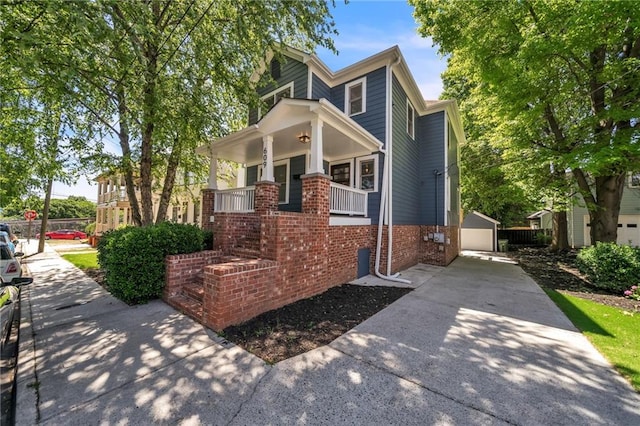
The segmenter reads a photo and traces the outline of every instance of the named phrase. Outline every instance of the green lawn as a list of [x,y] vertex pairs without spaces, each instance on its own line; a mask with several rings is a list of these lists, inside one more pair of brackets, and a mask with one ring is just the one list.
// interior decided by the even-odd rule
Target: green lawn
[[63,254],[62,257],[72,263],[79,268],[82,269],[99,268],[97,260],[97,251],[93,251],[91,252],[78,253],[68,254]]
[[554,301],[573,323],[614,366],[622,375],[628,379],[636,390],[640,392],[640,314],[629,312],[616,308],[599,304],[592,301],[574,297],[551,290],[545,290],[550,298]]

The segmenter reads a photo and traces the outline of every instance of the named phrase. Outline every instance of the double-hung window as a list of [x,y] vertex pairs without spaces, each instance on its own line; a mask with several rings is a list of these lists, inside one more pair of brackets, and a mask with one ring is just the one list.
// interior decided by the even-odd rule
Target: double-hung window
[[629,180],[629,187],[634,188],[640,188],[640,171],[638,171],[630,173]]
[[345,85],[345,113],[350,116],[366,112],[366,78],[364,77]]
[[378,158],[375,154],[370,156],[363,157],[356,159],[356,187],[363,190],[374,192],[378,190],[378,172],[377,174],[378,166]]
[[[269,93],[261,98],[266,106],[265,113],[277,103],[280,99],[285,98],[292,98],[294,93],[294,83],[293,81],[281,87],[280,87]],[[261,106],[258,111],[258,120],[263,116],[263,111]]]
[[409,136],[413,139],[415,139],[415,110],[408,99],[407,100],[407,111],[406,126],[406,130]]

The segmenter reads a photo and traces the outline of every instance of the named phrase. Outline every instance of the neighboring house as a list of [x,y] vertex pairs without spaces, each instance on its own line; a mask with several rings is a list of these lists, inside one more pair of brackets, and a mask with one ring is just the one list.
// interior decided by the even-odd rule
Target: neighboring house
[[497,227],[500,222],[476,211],[474,211],[466,215],[462,224],[461,237],[461,249],[466,250],[493,251],[498,251],[498,232]]
[[553,216],[552,211],[544,209],[527,216],[527,220],[529,221],[529,225],[531,229],[551,230],[553,226]]
[[[212,274],[205,273],[206,289],[216,289],[204,295],[204,307],[190,313],[212,328],[216,329],[371,273],[394,279],[394,273],[419,262],[441,265],[448,265],[460,252],[459,145],[464,142],[464,132],[455,100],[425,101],[397,45],[334,73],[317,56],[287,48],[283,62],[269,59],[262,72],[256,72],[251,81],[272,78],[271,84],[257,86],[267,107],[250,110],[248,127],[199,148],[197,152],[211,156],[211,176],[216,176],[217,158],[230,160],[246,166],[244,187],[222,191],[213,185],[203,192],[203,226],[213,231],[216,254]],[[227,304],[224,286],[231,282],[243,283],[236,296],[243,299]],[[182,297],[168,272],[169,280],[165,292],[165,299]],[[180,308],[188,312],[190,308],[183,304]]]
[[[95,179],[98,185],[98,200],[96,210],[96,227],[95,234],[99,236],[105,232],[122,226],[133,225],[131,205],[127,193],[124,175],[102,174]],[[175,222],[202,225],[202,198],[201,189],[208,187],[208,183],[195,184],[191,183],[185,183],[178,179],[175,185],[169,206],[167,210],[166,219]],[[161,191],[157,191],[152,194],[153,206],[153,218],[157,215],[161,195]],[[229,185],[222,179],[218,184],[223,188]],[[136,187],[136,195],[140,203],[140,189]],[[229,169],[230,165],[224,165],[225,169]]]
[[[620,208],[618,225],[617,240],[618,244],[630,245],[640,247],[640,171],[629,175],[626,187],[624,189]],[[588,212],[586,208],[579,205],[573,205],[568,214],[569,235],[568,236],[570,246],[577,248],[590,245],[590,220]]]

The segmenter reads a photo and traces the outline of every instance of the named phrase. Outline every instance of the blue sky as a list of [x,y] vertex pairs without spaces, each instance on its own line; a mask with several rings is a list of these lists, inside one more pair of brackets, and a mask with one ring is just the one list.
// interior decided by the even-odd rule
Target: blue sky
[[[333,40],[339,54],[335,55],[325,49],[319,49],[316,53],[319,57],[331,70],[336,71],[393,46],[398,45],[425,99],[437,99],[442,91],[442,85],[440,74],[446,69],[446,61],[439,56],[430,39],[421,38],[417,33],[417,24],[412,16],[413,8],[404,1],[351,0],[347,5],[343,0],[336,0],[336,7],[331,10],[339,35]],[[97,187],[88,183],[83,176],[74,187],[55,182],[53,189],[54,198],[65,198],[70,195],[85,196],[88,200],[97,201]]]

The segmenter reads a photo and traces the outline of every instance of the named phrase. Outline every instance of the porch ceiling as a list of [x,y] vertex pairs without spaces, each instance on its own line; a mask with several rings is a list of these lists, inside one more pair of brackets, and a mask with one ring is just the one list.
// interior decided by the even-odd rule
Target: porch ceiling
[[213,152],[219,158],[230,160],[240,163],[254,164],[262,161],[262,138],[266,135],[273,135],[273,151],[274,159],[285,158],[304,154],[310,151],[310,143],[304,144],[299,141],[297,136],[304,132],[311,136],[311,120],[318,117],[323,123],[323,159],[330,161],[366,155],[380,150],[383,145],[380,141],[334,106],[324,99],[318,100],[282,99],[256,124],[240,131],[214,141],[210,145],[198,148],[198,153],[209,155]]

